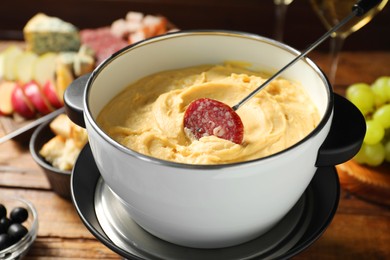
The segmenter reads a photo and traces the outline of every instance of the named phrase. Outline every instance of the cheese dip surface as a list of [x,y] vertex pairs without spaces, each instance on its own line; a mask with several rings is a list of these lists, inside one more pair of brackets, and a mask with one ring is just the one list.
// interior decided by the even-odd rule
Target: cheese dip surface
[[266,74],[249,70],[234,65],[204,65],[199,66],[157,73],[146,77],[130,85],[107,104],[98,116],[97,121],[100,127],[112,138],[123,145],[140,153],[165,160],[191,164],[223,164],[250,160],[267,156],[283,150],[293,145],[305,137],[318,125],[320,118],[317,108],[301,85],[282,79],[275,80],[257,94],[236,111],[244,124],[244,138],[242,143],[238,144],[213,136],[206,136],[196,140],[187,136],[183,128],[183,115],[188,105],[194,100],[205,97],[217,100],[233,106],[265,81]]

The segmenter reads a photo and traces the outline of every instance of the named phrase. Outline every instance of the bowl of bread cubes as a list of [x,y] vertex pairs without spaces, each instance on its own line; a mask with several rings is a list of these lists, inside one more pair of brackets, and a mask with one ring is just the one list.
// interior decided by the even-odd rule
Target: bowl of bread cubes
[[34,160],[43,170],[48,180],[53,191],[62,197],[70,200],[71,196],[70,187],[70,179],[72,170],[78,156],[88,139],[85,129],[82,128],[73,123],[65,114],[61,114],[54,119],[41,124],[33,133],[31,137],[29,146],[30,152]]

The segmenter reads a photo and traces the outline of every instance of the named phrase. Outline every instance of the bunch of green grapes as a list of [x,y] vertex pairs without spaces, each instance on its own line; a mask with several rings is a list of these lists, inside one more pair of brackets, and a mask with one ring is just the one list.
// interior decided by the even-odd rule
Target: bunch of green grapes
[[390,162],[390,76],[383,76],[375,80],[371,85],[364,83],[357,83],[352,85],[347,88],[346,95],[347,99],[351,101],[362,113],[365,117],[366,121],[366,134],[364,138],[363,144],[359,152],[354,158],[355,161],[361,164],[365,164],[371,166],[379,166],[385,161]]

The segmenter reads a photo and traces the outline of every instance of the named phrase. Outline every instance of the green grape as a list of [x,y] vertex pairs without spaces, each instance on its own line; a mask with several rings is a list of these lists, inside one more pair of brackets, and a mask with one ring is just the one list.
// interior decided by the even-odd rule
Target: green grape
[[365,163],[370,166],[378,166],[383,163],[383,162],[385,158],[385,149],[383,144],[382,143],[378,143],[373,145],[367,145],[367,143],[364,147],[364,153],[366,157],[365,159]]
[[384,137],[385,133],[385,131],[382,125],[376,121],[372,120],[367,120],[366,123],[366,132],[363,142],[364,140],[364,143],[371,145],[379,143]]
[[374,94],[374,104],[376,108],[378,108],[385,104],[387,102],[387,98],[386,94],[384,97],[382,94],[379,94],[373,90],[372,90]]
[[346,92],[346,96],[348,100],[349,100],[361,111],[363,115],[367,115],[369,113],[373,111],[375,103],[375,97],[374,93],[369,85],[364,83],[357,83],[352,85],[351,85],[347,88]]
[[385,104],[387,105],[382,106],[375,111],[373,115],[373,120],[380,123],[383,127],[384,128],[386,129],[390,127],[390,104]]
[[365,153],[365,145],[363,142],[362,146],[359,151],[353,158],[357,163],[361,164],[365,164],[366,162],[366,157],[367,157]]
[[383,76],[378,78],[377,78],[372,85],[372,89],[375,94],[381,96],[381,99],[385,102],[390,101],[390,76]]
[[384,137],[385,141],[390,141],[390,128],[386,128],[388,129],[385,129],[385,136]]
[[390,141],[387,141],[384,146],[385,150],[385,160],[388,162],[390,162]]

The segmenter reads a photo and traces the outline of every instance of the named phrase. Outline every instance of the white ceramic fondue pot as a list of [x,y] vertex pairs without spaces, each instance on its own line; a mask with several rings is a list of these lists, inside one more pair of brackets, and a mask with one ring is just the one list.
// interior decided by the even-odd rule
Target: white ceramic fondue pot
[[219,165],[190,165],[161,160],[141,154],[123,146],[112,139],[102,130],[96,122],[97,115],[107,103],[132,82],[156,72],[205,64],[220,64],[226,61],[241,61],[252,65],[254,70],[277,71],[299,54],[297,50],[276,41],[256,35],[238,32],[224,31],[183,31],[153,38],[131,45],[113,55],[96,68],[93,72],[74,81],[65,93],[66,112],[73,121],[86,127],[93,156],[104,181],[124,204],[130,217],[148,232],[160,238],[179,245],[201,248],[216,248],[236,245],[250,240],[259,236],[277,224],[296,203],[309,184],[318,167],[328,167],[347,161],[359,150],[365,133],[365,125],[363,116],[350,102],[334,93],[326,77],[310,59],[304,58],[283,73],[282,77],[301,83],[318,108],[321,118],[319,125],[304,139],[291,147],[269,157],[243,162]]

